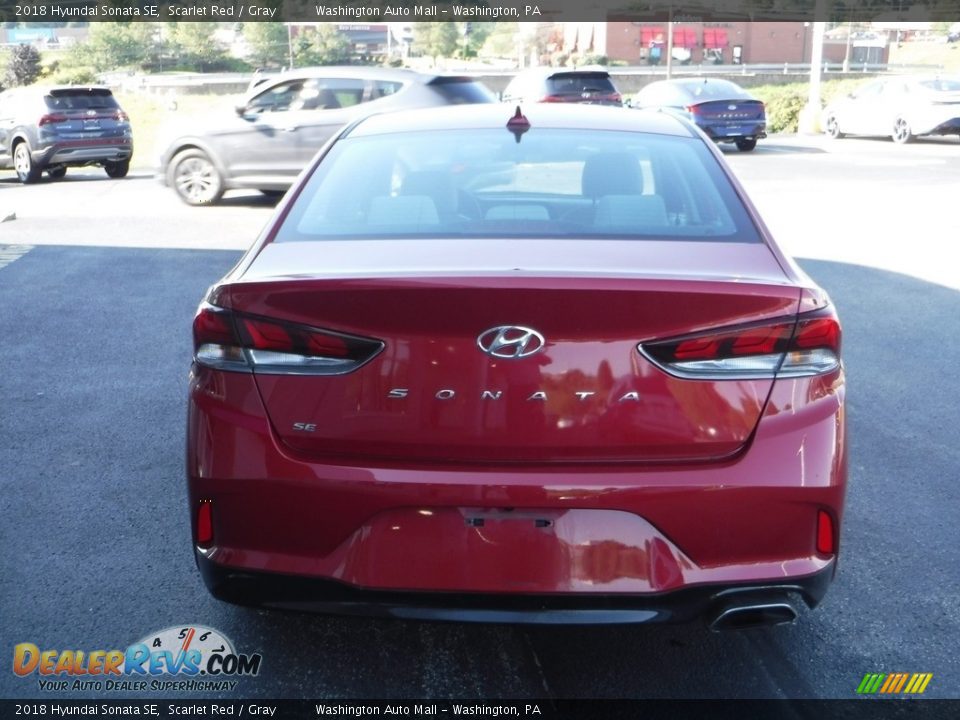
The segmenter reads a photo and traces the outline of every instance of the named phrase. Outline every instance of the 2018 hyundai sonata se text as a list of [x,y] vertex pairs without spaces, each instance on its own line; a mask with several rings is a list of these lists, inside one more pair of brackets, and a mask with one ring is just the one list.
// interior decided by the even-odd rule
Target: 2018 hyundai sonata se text
[[802,604],[817,605],[835,573],[846,476],[843,370],[838,319],[825,293],[778,248],[716,148],[688,120],[663,113],[580,106],[531,106],[508,113],[503,106],[485,105],[375,115],[347,127],[320,152],[239,264],[210,289],[194,320],[195,357],[190,379],[187,466],[193,543],[202,576],[214,596],[238,603],[419,618],[544,622],[683,621],[703,617],[715,629],[792,621]]

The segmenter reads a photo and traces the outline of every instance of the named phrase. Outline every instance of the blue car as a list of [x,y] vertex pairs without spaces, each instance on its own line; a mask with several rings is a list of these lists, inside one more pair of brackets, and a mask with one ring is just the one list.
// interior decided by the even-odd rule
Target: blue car
[[735,143],[740,151],[750,151],[755,148],[758,139],[766,137],[766,121],[764,104],[735,83],[722,79],[693,78],[660,81],[654,82],[641,89],[633,98],[631,106],[635,108],[649,108],[666,110],[681,113],[688,117],[709,137],[718,142]]
[[49,86],[35,85],[8,90],[0,94],[0,169],[13,167],[20,182],[25,184],[37,182],[45,171],[52,180],[64,178],[68,167],[101,166],[110,178],[122,178],[127,175],[133,150],[133,140],[129,118],[119,105],[109,88],[93,86]]

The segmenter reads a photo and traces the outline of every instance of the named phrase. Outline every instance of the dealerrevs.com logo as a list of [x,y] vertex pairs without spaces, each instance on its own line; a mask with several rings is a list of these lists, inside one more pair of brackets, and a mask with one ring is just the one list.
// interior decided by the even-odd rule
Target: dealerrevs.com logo
[[171,627],[148,635],[125,649],[65,650],[43,649],[27,641],[14,646],[13,672],[22,677],[38,676],[38,688],[43,691],[212,691],[229,691],[235,689],[239,678],[258,676],[262,660],[260,653],[245,654],[237,652],[229,639],[217,630],[197,625]]

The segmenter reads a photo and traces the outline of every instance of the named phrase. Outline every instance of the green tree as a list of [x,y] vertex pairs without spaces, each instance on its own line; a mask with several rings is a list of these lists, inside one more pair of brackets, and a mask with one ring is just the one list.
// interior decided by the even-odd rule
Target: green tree
[[288,32],[286,24],[279,22],[249,22],[244,25],[243,34],[250,50],[248,57],[249,61],[256,67],[281,66],[286,65],[288,61]]
[[476,57],[497,24],[484,22],[465,22],[456,24],[462,37],[460,54],[463,58]]
[[154,23],[124,22],[99,22],[90,24],[90,31],[87,42],[72,46],[66,56],[66,66],[88,66],[99,72],[121,69],[141,69],[149,64],[155,50]]
[[414,48],[435,60],[439,57],[449,58],[455,56],[460,42],[460,32],[455,22],[431,22],[429,23],[415,23],[414,28]]
[[518,23],[514,22],[483,23],[483,25],[492,25],[479,54],[486,57],[507,58],[514,58],[517,53],[517,36],[519,29]]
[[32,84],[40,74],[41,70],[39,51],[31,45],[21,44],[11,48],[7,60],[3,85],[8,86],[20,86]]
[[227,49],[213,37],[219,26],[217,22],[177,22],[170,24],[169,41],[174,54],[178,60],[178,66],[199,71],[208,71],[223,68],[228,62]]
[[317,27],[315,32],[306,31],[298,35],[294,44],[294,51],[295,61],[298,66],[319,65],[333,65],[349,63],[351,58],[351,49],[349,41],[346,36],[338,32],[334,25],[322,24]]

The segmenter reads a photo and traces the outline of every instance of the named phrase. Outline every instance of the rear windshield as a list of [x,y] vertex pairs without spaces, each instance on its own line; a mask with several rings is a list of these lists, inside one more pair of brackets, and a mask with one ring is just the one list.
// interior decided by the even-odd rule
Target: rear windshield
[[464,104],[496,102],[496,96],[482,83],[466,78],[441,78],[435,79],[428,84],[443,97],[447,104]]
[[413,132],[347,138],[336,143],[312,175],[277,235],[277,241],[369,238],[458,237],[677,239],[747,242],[759,242],[756,229],[715,158],[699,139],[627,132],[597,132],[545,129],[527,131],[519,143],[507,129]]
[[691,97],[698,100],[747,99],[752,98],[747,92],[735,84],[730,82],[719,80],[715,80],[707,82],[698,82],[684,83],[681,88]]
[[70,89],[66,90],[54,90],[43,98],[49,110],[95,109],[108,108],[113,109],[119,107],[111,92],[104,89]]
[[600,72],[594,73],[576,72],[578,73],[560,73],[552,75],[547,81],[550,94],[559,95],[575,94],[580,95],[587,92],[615,93],[616,90],[608,74]]
[[960,80],[948,79],[935,79],[933,80],[923,81],[919,83],[922,88],[939,92],[952,92],[950,93],[960,92]]

